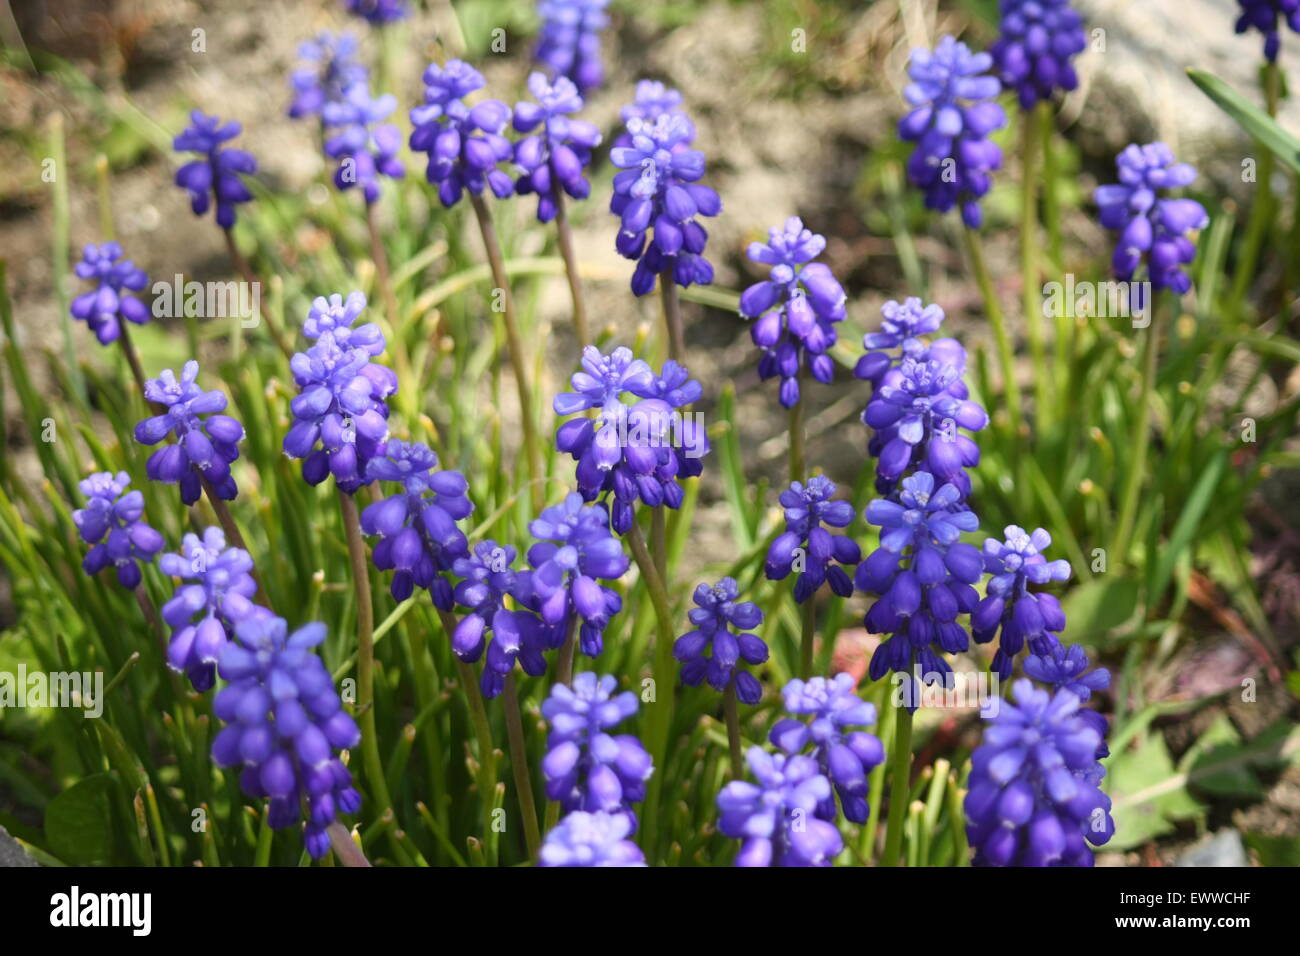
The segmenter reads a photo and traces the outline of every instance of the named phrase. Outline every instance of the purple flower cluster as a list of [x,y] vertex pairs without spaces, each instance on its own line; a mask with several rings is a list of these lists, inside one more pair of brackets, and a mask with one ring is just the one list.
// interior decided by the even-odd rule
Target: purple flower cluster
[[558,682],[540,708],[550,728],[542,764],[547,798],[559,802],[564,812],[582,811],[624,815],[634,827],[636,818],[630,805],[645,798],[646,784],[654,769],[650,756],[637,738],[631,735],[611,735],[607,731],[634,715],[639,707],[636,695],[629,691],[614,694],[618,681],[610,674],[599,678],[593,671],[576,674],[570,687]]
[[201,478],[205,478],[222,500],[233,500],[239,492],[229,466],[240,456],[237,445],[244,436],[243,426],[234,418],[223,413],[227,406],[227,397],[219,390],[204,391],[197,383],[198,363],[191,359],[184,366],[179,381],[171,369],[164,370],[158,378],[145,381],[145,398],[167,410],[138,422],[134,430],[135,439],[146,446],[156,445],[170,434],[178,440],[173,444],[165,444],[152,453],[146,464],[146,473],[150,479],[179,486],[182,501],[187,505],[194,504],[202,494]]
[[935,476],[921,470],[904,479],[894,497],[873,500],[864,512],[868,522],[881,528],[880,546],[857,567],[856,584],[859,589],[881,595],[866,613],[865,624],[870,633],[890,635],[878,647],[869,665],[870,678],[878,680],[891,670],[908,675],[915,664],[926,682],[947,678],[952,668],[936,650],[953,654],[968,649],[968,634],[957,618],[972,611],[979,600],[973,584],[982,577],[983,560],[979,549],[958,540],[962,532],[977,530],[978,518],[965,508],[959,488],[951,482],[936,488]]
[[[876,708],[857,696],[853,675],[841,673],[830,679],[816,677],[806,681],[794,678],[781,690],[785,708],[789,714],[812,717],[807,721],[792,717],[783,718],[774,725],[770,733],[770,742],[788,755],[798,754],[811,744],[814,749],[812,755],[821,771],[832,783],[847,821],[864,824],[869,816],[867,775],[885,759],[882,743],[876,736],[863,730],[852,729],[876,723]],[[819,818],[833,823],[836,818],[835,798],[829,795],[817,805],[816,813]]]
[[844,290],[825,264],[811,261],[825,249],[825,238],[806,229],[799,217],[789,217],[782,226],[769,229],[769,243],[751,242],[747,254],[751,261],[772,267],[769,278],[748,287],[741,295],[739,313],[754,320],[750,333],[755,344],[764,350],[758,369],[761,380],[780,377],[780,403],[790,409],[800,400],[799,372],[804,365],[818,382],[831,383],[835,365],[828,352],[838,339],[833,325],[846,318]]
[[544,867],[646,867],[644,855],[638,846],[628,838],[634,825],[625,814],[590,813],[576,811],[564,817],[547,835],[540,852],[538,865]]
[[751,633],[734,633],[732,629],[744,632],[757,627],[763,622],[763,613],[753,601],[738,602],[739,588],[735,579],[726,577],[713,586],[702,583],[695,590],[693,597],[697,607],[690,610],[688,616],[695,629],[677,638],[673,648],[673,656],[682,663],[681,680],[686,686],[697,686],[705,680],[716,690],[723,691],[734,683],[738,699],[747,704],[758,704],[763,689],[756,677],[737,666],[741,660],[753,666],[764,663],[769,657],[768,647],[760,637]]
[[1077,88],[1078,78],[1070,60],[1086,46],[1082,18],[1068,0],[1001,0],[1000,37],[989,50],[1004,87],[1016,91],[1022,109],[1029,110],[1040,100],[1050,100],[1056,90],[1069,91]]
[[179,152],[193,152],[202,154],[203,158],[187,162],[176,172],[175,182],[190,193],[192,212],[202,217],[215,200],[217,222],[223,229],[230,230],[236,221],[236,205],[252,200],[252,195],[240,177],[257,171],[256,159],[248,151],[232,148],[223,148],[221,144],[238,136],[243,127],[235,120],[223,125],[217,116],[209,116],[198,110],[191,112],[191,125],[174,139],[173,148]]
[[360,185],[368,205],[379,199],[381,177],[399,179],[404,177],[406,171],[397,156],[401,148],[401,132],[395,125],[383,122],[397,109],[394,95],[372,96],[367,84],[363,81],[353,84],[338,98],[326,103],[322,110],[322,119],[330,134],[323,145],[326,155],[340,161],[334,176],[335,185],[342,191]]
[[79,489],[87,498],[85,506],[72,512],[72,517],[81,538],[92,546],[83,560],[83,570],[91,576],[111,565],[115,567],[118,583],[126,589],[134,589],[142,580],[141,562],[150,563],[164,545],[162,535],[142,520],[144,501],[142,493],[137,490],[127,491],[131,480],[127,473],[98,472],[90,475],[79,483]]
[[380,26],[405,19],[410,15],[405,0],[345,0],[345,5],[348,12],[363,19],[376,26]]
[[[604,496],[610,506],[612,527],[621,535],[630,529],[637,499],[650,507],[680,508],[684,494],[680,480],[700,475],[709,446],[702,423],[679,410],[699,400],[703,387],[690,377],[686,368],[669,359],[658,376],[625,346],[605,355],[592,345],[583,349],[582,369],[570,378],[574,391],[557,394],[552,403],[557,416],[578,415],[558,426],[555,446],[575,459],[578,492],[589,502]],[[578,414],[590,409],[599,410],[595,419]],[[630,405],[623,396],[630,395],[638,400]]]
[[[1056,644],[1044,655],[1030,655],[1025,660],[1024,671],[1027,676],[1054,688],[1067,690],[1077,696],[1081,703],[1087,702],[1094,691],[1106,690],[1110,685],[1110,673],[1104,667],[1089,671],[1089,661],[1086,653],[1080,645]],[[1096,710],[1081,708],[1078,712],[1079,716],[1092,726],[1102,739],[1096,755],[1098,760],[1108,757],[1110,752],[1105,740],[1108,729],[1106,718]]]
[[983,742],[973,753],[969,789],[965,802],[968,838],[975,852],[974,865],[1011,866],[1092,866],[1094,858],[1087,844],[1104,845],[1114,832],[1110,800],[1097,786],[1106,773],[1095,757],[1103,741],[1093,724],[1081,718],[1079,696],[1065,689],[1051,694],[1022,679],[1013,686],[1013,702],[1005,702],[985,730]]
[[443,67],[431,63],[424,72],[425,102],[409,111],[413,129],[409,143],[411,150],[428,153],[427,180],[437,186],[440,202],[449,208],[457,203],[465,190],[477,196],[487,187],[500,199],[513,193],[513,183],[509,175],[496,166],[513,158],[513,146],[502,133],[510,119],[511,111],[505,103],[494,99],[483,100],[471,108],[463,102],[464,97],[486,85],[482,74],[463,61],[452,59]]
[[593,124],[569,116],[583,108],[583,101],[573,83],[562,75],[551,84],[542,73],[532,73],[528,80],[528,88],[537,103],[525,101],[515,105],[512,122],[515,130],[528,135],[514,146],[514,160],[522,171],[515,184],[515,190],[519,195],[536,194],[538,198],[537,218],[544,223],[555,218],[560,200],[558,189],[575,199],[584,199],[590,194],[590,185],[584,174],[592,158],[592,151],[601,141],[601,134]]
[[158,562],[163,572],[182,581],[171,598],[161,609],[162,617],[173,630],[167,652],[168,665],[173,671],[186,674],[195,690],[203,693],[214,685],[217,662],[237,623],[257,612],[269,613],[251,602],[258,588],[252,576],[253,562],[245,550],[227,546],[222,529],[209,526],[201,538],[192,532],[184,536],[180,552],[164,554]]
[[631,281],[632,292],[641,297],[654,289],[658,275],[669,273],[677,285],[708,284],[713,280],[713,266],[703,257],[708,235],[696,216],[713,217],[721,212],[721,200],[714,190],[698,183],[705,173],[704,153],[689,147],[695,130],[683,114],[669,111],[652,120],[634,117],[625,124],[630,143],[611,149],[611,162],[621,170],[614,176],[610,211],[621,218],[615,247],[622,256],[637,262]]
[[831,782],[820,772],[816,759],[805,755],[770,754],[757,745],[747,750],[747,761],[757,783],[741,780],[729,782],[718,795],[719,829],[724,835],[743,841],[734,865],[742,867],[784,866],[789,867],[829,866],[843,848],[843,840],[836,826],[817,816],[818,807],[832,796]]
[[295,421],[284,438],[283,449],[290,457],[303,460],[303,478],[314,486],[333,474],[340,489],[350,494],[373,479],[367,475],[367,462],[381,454],[388,430],[386,397],[398,389],[393,371],[370,361],[385,349],[385,339],[371,323],[353,331],[350,327],[364,305],[364,298],[354,292],[343,305],[337,296],[330,300],[316,299],[303,332],[317,341],[305,352],[296,353],[289,363],[300,392],[290,403]]
[[570,79],[583,94],[600,85],[604,79],[604,71],[600,56],[601,48],[600,32],[608,23],[606,9],[610,0],[540,0],[536,9],[542,21],[535,55],[537,60],[547,66],[554,76]]
[[854,508],[848,501],[832,499],[837,491],[835,484],[823,475],[809,478],[808,483],[793,482],[778,498],[784,509],[786,530],[773,540],[766,557],[765,573],[768,580],[782,580],[794,571],[800,573],[793,590],[796,602],[803,603],[813,596],[824,582],[829,582],[832,591],[843,598],[852,594],[853,584],[844,567],[856,565],[862,558],[858,544],[846,535],[833,533],[822,527],[845,528],[854,520]]
[[[920,337],[937,331],[945,317],[943,310],[936,304],[925,305],[918,297],[909,297],[901,303],[890,299],[881,308],[882,320],[879,332],[864,334],[863,344],[867,352],[859,358],[854,370],[856,377],[878,386],[886,373],[896,366],[903,356],[923,362],[927,354],[927,346]],[[896,357],[888,351],[897,348],[901,354]]]
[[235,625],[236,640],[227,643],[221,652],[217,671],[229,684],[214,697],[213,712],[226,725],[212,742],[212,758],[221,767],[241,766],[240,783],[244,792],[255,799],[269,799],[268,822],[276,830],[297,822],[305,810],[304,844],[312,858],[323,857],[329,846],[327,827],[340,815],[359,811],[361,799],[337,751],[358,745],[361,734],[353,718],[343,708],[328,671],[313,649],[327,637],[324,624],[310,623],[288,636],[286,621],[268,613],[250,615]]
[[366,479],[400,483],[400,490],[367,506],[360,515],[361,530],[382,539],[373,549],[373,560],[379,571],[395,571],[389,590],[396,601],[408,599],[416,586],[428,590],[435,606],[445,611],[453,607],[453,589],[446,577],[458,560],[468,556],[468,541],[456,522],[472,513],[467,480],[457,471],[437,470],[437,455],[425,445],[392,440],[384,442],[366,464]]
[[1005,541],[986,538],[983,550],[984,570],[993,575],[988,582],[986,595],[971,613],[972,633],[977,643],[988,643],[1000,635],[999,648],[992,663],[992,669],[1003,681],[1011,676],[1015,656],[1027,642],[1032,653],[1040,656],[1049,655],[1058,643],[1057,635],[1065,628],[1066,620],[1059,601],[1052,594],[1029,591],[1029,585],[1046,585],[1053,581],[1067,581],[1071,574],[1071,565],[1065,560],[1047,561],[1043,554],[1052,541],[1049,533],[1039,527],[1031,534],[1013,524],[1004,529]]
[[1265,38],[1264,55],[1269,62],[1276,61],[1280,47],[1279,19],[1284,20],[1293,32],[1300,32],[1300,0],[1238,0],[1240,14],[1235,24],[1235,33],[1242,34],[1253,28],[1262,33]]
[[[1120,236],[1112,258],[1112,269],[1116,279],[1129,281],[1144,261],[1153,290],[1170,289],[1181,295],[1191,288],[1191,279],[1182,268],[1195,258],[1195,242],[1191,234],[1207,226],[1208,216],[1203,206],[1195,200],[1162,197],[1159,191],[1189,186],[1198,174],[1192,165],[1177,162],[1169,147],[1159,142],[1141,146],[1132,143],[1116,157],[1119,183],[1097,187],[1094,197],[1099,207],[1101,225],[1120,232]],[[1151,303],[1134,303],[1149,308]]]
[[926,207],[945,212],[960,204],[964,222],[971,228],[979,228],[982,217],[978,201],[991,186],[991,173],[1001,166],[1001,149],[987,137],[1006,124],[1006,115],[996,99],[1002,88],[996,76],[987,73],[994,63],[988,52],[977,54],[951,36],[943,36],[933,51],[920,48],[913,51],[907,72],[912,81],[904,90],[904,97],[912,110],[899,122],[899,137],[917,145],[906,166],[910,181],[924,192]]
[[123,319],[143,326],[149,319],[149,309],[132,293],[148,286],[148,276],[129,259],[124,259],[122,247],[113,240],[97,245],[88,243],[83,249],[83,259],[74,269],[80,279],[98,282],[97,288],[77,296],[71,303],[70,313],[74,319],[85,321],[100,343],[106,345],[121,337]]
[[289,78],[294,97],[287,114],[292,118],[321,116],[327,104],[341,102],[352,85],[366,82],[368,71],[358,59],[358,42],[351,33],[333,34],[325,30],[312,40],[303,42],[298,49],[299,58],[309,64],[294,71]]

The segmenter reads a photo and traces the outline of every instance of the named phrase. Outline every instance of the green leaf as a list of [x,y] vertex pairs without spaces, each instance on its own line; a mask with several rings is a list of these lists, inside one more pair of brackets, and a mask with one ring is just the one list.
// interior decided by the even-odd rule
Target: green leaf
[[115,846],[112,805],[117,782],[110,773],[97,773],[82,779],[55,797],[46,809],[44,828],[49,850],[62,861],[74,865],[101,865],[113,862]]
[[1128,575],[1105,575],[1084,583],[1067,594],[1062,602],[1064,612],[1069,622],[1069,632],[1073,640],[1080,641],[1104,636],[1113,629],[1125,623],[1135,612],[1139,591],[1139,583],[1136,577]]
[[1260,799],[1265,792],[1247,761],[1235,761],[1230,758],[1241,754],[1242,739],[1225,713],[1220,713],[1210,726],[1184,755],[1179,763],[1180,771],[1190,776],[1199,768],[1206,768],[1206,772],[1197,776],[1196,789],[1212,794],[1241,799]]
[[1140,746],[1115,755],[1108,762],[1108,773],[1103,785],[1113,798],[1112,814],[1115,825],[1115,835],[1105,847],[1109,850],[1122,850],[1141,845],[1172,830],[1175,821],[1195,817],[1202,812],[1201,806],[1187,791],[1184,777],[1176,771],[1161,734],[1153,734],[1146,737]]
[[1260,833],[1247,833],[1244,838],[1246,845],[1256,853],[1262,866],[1275,867],[1293,867],[1300,866],[1300,836],[1271,836]]
[[1300,174],[1300,141],[1290,134],[1263,110],[1252,103],[1218,77],[1206,72],[1188,69],[1188,78],[1246,132],[1257,140],[1296,172]]

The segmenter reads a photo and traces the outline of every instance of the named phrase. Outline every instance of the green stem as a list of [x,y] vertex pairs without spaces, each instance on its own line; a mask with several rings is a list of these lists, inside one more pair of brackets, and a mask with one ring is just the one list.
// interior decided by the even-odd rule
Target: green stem
[[515,314],[513,299],[501,249],[490,213],[483,196],[470,194],[470,200],[476,216],[495,286],[502,294],[502,312],[507,338],[507,346],[519,402],[525,458],[534,510],[539,512],[543,503],[543,491],[540,479],[544,473],[543,459],[537,436],[531,389],[524,354],[524,348]]
[[561,189],[555,189],[556,211],[555,219],[559,251],[563,260],[572,303],[572,314],[574,333],[580,349],[589,344],[593,344],[588,326],[585,307],[570,225],[567,217],[566,202]]
[[[479,746],[478,771],[478,784],[484,817],[484,845],[492,845],[494,800],[497,783],[496,752],[490,725],[477,679],[470,665],[453,655]],[[455,625],[447,613],[439,611],[449,641]]]
[[807,598],[802,609],[801,621],[800,662],[800,678],[807,681],[812,675],[814,652],[816,615],[815,602],[816,597],[814,593]]
[[511,758],[511,764],[516,786],[518,803],[523,820],[525,839],[529,859],[536,863],[540,848],[540,834],[523,733],[521,708],[517,691],[515,673],[513,669],[506,677],[504,692],[504,707]]
[[662,272],[659,277],[669,358],[680,362],[685,351],[684,336],[678,291],[673,275],[673,271],[670,266]]
[[[1236,267],[1232,291],[1231,308],[1235,316],[1246,296],[1251,281],[1255,276],[1258,259],[1273,222],[1276,205],[1272,194],[1273,152],[1257,143],[1256,150],[1259,154],[1256,182],[1257,191],[1255,200],[1252,204],[1241,257]],[[1275,63],[1268,63],[1265,68],[1264,83],[1268,115],[1275,117],[1277,113],[1280,83],[1278,69]]]
[[1045,418],[1052,406],[1047,395],[1051,382],[1047,373],[1043,326],[1044,318],[1041,304],[1038,253],[1039,243],[1037,197],[1038,173],[1038,148],[1041,137],[1037,121],[1047,107],[1047,103],[1040,103],[1034,111],[1022,113],[1022,210],[1020,235],[1023,309],[1034,370],[1035,406],[1039,419]]
[[[230,229],[222,229],[228,253],[235,268],[251,291],[255,287],[260,289],[261,285],[249,262],[239,251]],[[267,309],[260,310],[261,321],[265,323],[273,339],[286,359],[292,359],[294,352],[293,347]]]
[[893,867],[899,865],[901,847],[908,809],[910,785],[910,770],[912,758],[911,745],[913,718],[912,712],[905,703],[899,705],[896,712],[896,726],[890,762],[891,770],[890,798],[884,850],[880,862],[880,866]]
[[1022,400],[1016,376],[1012,344],[1005,319],[1000,306],[976,231],[964,225],[963,235],[967,251],[994,335],[1006,396],[1006,404],[1013,434],[1013,443],[1019,443],[1022,430]]
[[1135,432],[1129,443],[1133,449],[1131,465],[1125,476],[1116,533],[1111,546],[1112,559],[1131,565],[1126,556],[1131,540],[1136,517],[1137,504],[1145,473],[1150,437],[1151,398],[1154,390],[1163,311],[1152,302],[1153,317],[1143,341],[1143,367],[1139,398],[1133,420]]
[[1043,216],[1048,238],[1048,253],[1051,269],[1064,271],[1060,209],[1058,189],[1059,170],[1058,155],[1055,146],[1055,125],[1050,106],[1042,102],[1039,113],[1043,160]]
[[744,765],[742,759],[742,749],[736,689],[734,679],[724,692],[724,713],[728,736],[730,765],[732,777],[737,780],[742,779],[744,774]]
[[805,482],[808,477],[805,471],[805,432],[803,420],[803,398],[802,393],[800,399],[789,409],[789,475],[791,482]]

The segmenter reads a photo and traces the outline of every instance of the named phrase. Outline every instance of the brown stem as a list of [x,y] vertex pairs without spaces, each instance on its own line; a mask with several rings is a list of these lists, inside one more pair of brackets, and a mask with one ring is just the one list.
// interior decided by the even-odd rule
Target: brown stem
[[[234,266],[244,282],[250,286],[250,292],[253,287],[261,288],[261,284],[249,263],[239,251],[230,229],[223,229],[227,250]],[[291,359],[294,354],[294,349],[267,310],[261,311],[261,317],[275,342],[287,359]]]
[[340,823],[335,821],[327,827],[331,845],[340,864],[345,867],[371,867],[372,865],[366,857],[361,849],[352,838],[350,832]]
[[557,664],[557,682],[567,686],[572,684],[577,638],[576,639],[577,620],[576,616],[570,621],[564,643],[561,647]]
[[149,625],[155,632],[159,638],[164,651],[168,648],[168,638],[157,610],[144,588],[143,584],[138,584],[134,590],[137,602]]
[[733,778],[738,780],[743,778],[744,770],[742,756],[737,697],[734,677],[724,693],[724,712],[728,735],[730,765]]
[[119,324],[120,332],[119,341],[133,376],[140,390],[142,398],[148,405],[156,411],[165,411],[166,409],[151,402],[145,397],[145,385],[146,379],[141,363],[132,343],[126,322],[122,320]]
[[506,677],[504,692],[504,707],[511,758],[511,763],[516,785],[517,797],[523,821],[526,842],[529,858],[536,861],[540,847],[540,835],[523,734],[521,710],[516,685],[514,669]]
[[558,246],[565,265],[566,275],[571,295],[574,332],[580,349],[592,343],[586,317],[585,307],[571,231],[566,210],[566,202],[561,189],[556,188],[555,193]]
[[660,275],[660,285],[665,324],[669,348],[669,357],[675,361],[681,362],[685,351],[684,340],[684,333],[677,287],[673,277],[673,269],[669,266]]
[[400,323],[399,309],[392,285],[389,263],[379,230],[374,205],[367,203],[366,208],[366,216],[371,245],[371,254],[376,266],[378,283],[390,324],[396,333]]

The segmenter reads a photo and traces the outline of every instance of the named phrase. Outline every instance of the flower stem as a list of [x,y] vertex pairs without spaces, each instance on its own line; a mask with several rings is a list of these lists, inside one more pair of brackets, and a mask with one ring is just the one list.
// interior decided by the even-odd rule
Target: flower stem
[[803,606],[801,619],[802,623],[800,649],[800,678],[807,681],[812,675],[814,652],[816,616],[815,601],[815,595],[809,595]]
[[1048,396],[1048,391],[1052,383],[1047,373],[1043,325],[1044,319],[1040,296],[1038,214],[1037,202],[1038,168],[1038,149],[1041,137],[1037,122],[1047,108],[1047,103],[1040,103],[1033,112],[1022,113],[1022,210],[1020,235],[1023,309],[1034,371],[1035,409],[1040,419],[1046,417],[1051,407]]
[[569,622],[565,639],[558,656],[557,667],[557,682],[566,686],[572,683],[576,645],[576,632],[579,621],[575,615]]
[[802,393],[800,399],[789,410],[788,422],[789,426],[789,474],[791,482],[804,482],[808,477],[805,473],[805,441],[803,417],[803,398]]
[[592,343],[587,321],[576,256],[574,250],[571,228],[567,217],[566,204],[561,188],[554,189],[556,205],[556,215],[555,219],[559,249],[563,259],[572,302],[572,313],[574,332],[580,349]]
[[[493,846],[495,841],[490,841],[493,824],[494,798],[497,785],[496,751],[486,710],[477,679],[470,665],[453,655],[479,745],[478,772],[478,788],[484,816],[484,841]],[[449,641],[455,625],[446,612],[439,611]]]
[[890,758],[891,776],[889,807],[884,849],[878,865],[886,867],[894,867],[899,865],[903,833],[906,821],[910,788],[911,744],[913,717],[912,711],[902,702],[896,712],[895,731]]
[[[255,287],[260,288],[261,284],[249,263],[239,251],[230,229],[223,229],[227,250],[235,269],[251,290]],[[276,344],[288,360],[294,355],[294,350],[283,332],[267,310],[259,310],[261,317]]]
[[[1250,211],[1242,253],[1236,268],[1231,300],[1233,313],[1238,311],[1249,289],[1250,282],[1255,275],[1258,258],[1273,221],[1276,204],[1272,193],[1273,155],[1269,149],[1259,147],[1260,155],[1256,172],[1257,193]],[[1278,105],[1280,81],[1276,63],[1271,62],[1265,65],[1264,81],[1267,111],[1270,116],[1276,116]]]
[[146,378],[140,360],[131,340],[126,321],[121,321],[119,325],[120,332],[119,339],[120,344],[132,374],[140,390],[142,399],[148,406],[160,410],[158,406],[148,400],[145,396],[145,386]]
[[378,284],[389,322],[396,335],[400,322],[400,314],[392,285],[390,268],[385,248],[380,234],[374,204],[366,203],[366,217],[371,246],[371,256],[375,264]]
[[1022,411],[1020,389],[1016,378],[1013,350],[1005,319],[1000,306],[976,231],[964,225],[963,236],[970,261],[994,335],[1003,379],[1009,418],[1012,428],[1014,442],[1019,443],[1022,427]]
[[515,674],[513,670],[506,676],[504,692],[504,707],[511,758],[511,763],[516,786],[518,803],[523,820],[525,839],[529,859],[537,862],[540,846],[540,835],[523,734],[521,709],[517,691]]
[[[1058,172],[1058,160],[1054,137],[1055,125],[1050,108],[1044,104],[1039,112],[1043,166],[1042,180],[1043,196],[1043,217],[1047,234],[1049,266],[1053,270],[1064,271],[1060,221],[1060,210],[1057,190]],[[1057,396],[1069,395],[1075,342],[1072,303],[1067,303],[1065,308],[1059,309],[1055,317],[1053,386]]]
[[658,811],[673,710],[673,641],[671,608],[667,591],[638,525],[634,520],[626,536],[641,575],[645,581],[655,615],[656,625],[656,638],[653,670],[655,698],[647,714],[646,738],[657,770],[649,781],[643,819],[645,823],[645,841],[642,847],[652,854],[658,829]]
[[367,561],[356,502],[353,497],[340,489],[339,498],[357,605],[358,650],[357,665],[357,710],[361,719],[363,758],[368,781],[381,813],[392,808],[378,747],[374,702],[374,667],[373,610]]
[[471,193],[469,197],[476,216],[495,285],[502,295],[503,316],[509,353],[519,400],[524,450],[534,510],[540,511],[542,504],[542,488],[539,481],[544,471],[532,404],[532,394],[526,368],[523,345],[516,319],[512,295],[502,253],[490,212],[482,196]]
[[1138,498],[1142,486],[1149,446],[1151,401],[1154,388],[1163,312],[1159,307],[1154,307],[1152,321],[1143,342],[1143,367],[1139,398],[1134,418],[1135,433],[1129,442],[1133,450],[1130,469],[1126,472],[1116,530],[1110,553],[1114,558],[1131,566],[1126,557],[1135,524]]
[[738,780],[743,778],[744,770],[738,709],[738,702],[734,677],[728,685],[724,694],[724,713],[728,736],[730,764],[732,777]]
[[684,353],[684,335],[678,290],[674,280],[672,267],[668,267],[661,273],[659,278],[669,356],[672,360],[680,362]]
[[362,850],[352,838],[350,832],[339,822],[335,821],[328,826],[327,830],[332,848],[341,865],[345,867],[368,867],[372,866]]

